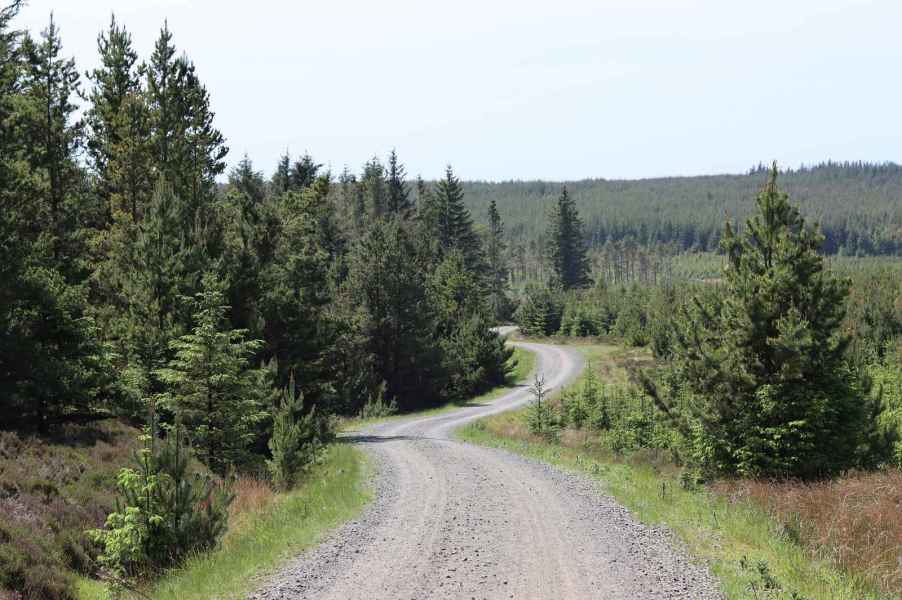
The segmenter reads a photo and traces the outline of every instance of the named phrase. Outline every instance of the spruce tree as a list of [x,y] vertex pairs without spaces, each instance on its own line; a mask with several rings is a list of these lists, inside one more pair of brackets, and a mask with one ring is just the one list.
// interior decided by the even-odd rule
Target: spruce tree
[[389,159],[387,185],[387,212],[391,215],[396,215],[403,219],[407,219],[411,216],[413,207],[409,197],[409,191],[405,181],[406,173],[403,165],[399,163],[396,151],[392,149]]
[[245,331],[228,328],[223,288],[216,274],[208,272],[203,281],[203,291],[197,294],[192,302],[195,324],[191,332],[171,342],[174,355],[167,368],[158,370],[157,374],[168,389],[157,398],[158,403],[175,414],[177,419],[187,427],[198,455],[212,470],[221,475],[244,462],[255,435],[256,425],[267,416],[263,404],[271,386],[266,369],[252,369],[248,363],[262,345],[262,341],[245,339]]
[[[156,370],[168,363],[170,342],[184,332],[184,325],[189,317],[182,308],[178,298],[189,293],[191,288],[186,269],[188,251],[182,230],[178,202],[170,185],[161,179],[147,207],[145,216],[137,227],[134,244],[117,247],[114,265],[107,272],[111,286],[119,292],[115,304],[121,317],[115,322],[114,331],[121,344],[120,353],[128,358],[131,366],[142,371],[141,380],[145,380]],[[136,390],[136,394],[144,394],[149,390]],[[150,381],[152,391],[160,391]]]
[[281,155],[277,164],[276,170],[271,179],[270,184],[273,194],[277,196],[288,191],[290,188],[291,164],[291,158],[287,151]]
[[435,314],[429,298],[424,269],[408,231],[396,220],[386,220],[375,224],[366,235],[355,244],[350,251],[348,276],[342,287],[342,301],[348,322],[357,334],[348,339],[355,345],[345,350],[353,353],[357,365],[369,365],[369,390],[375,390],[384,381],[386,385],[385,396],[388,401],[395,400],[401,409],[410,409],[436,403],[440,399],[444,384],[439,343],[435,338]]
[[329,358],[336,336],[335,323],[328,308],[334,297],[329,271],[335,266],[342,243],[335,222],[335,209],[330,197],[330,183],[325,177],[320,179],[302,192],[292,191],[282,195],[276,208],[280,224],[272,259],[262,267],[260,309],[264,322],[264,338],[267,344],[267,357],[275,358],[278,364],[280,386],[287,385],[290,374],[296,374],[305,401],[328,410],[332,394]]
[[441,256],[452,250],[457,250],[463,255],[467,269],[481,277],[485,274],[486,268],[481,241],[475,232],[471,214],[463,203],[464,194],[462,185],[449,164],[446,170],[445,177],[439,181],[435,189],[424,195],[420,215],[421,222],[427,233],[435,241]]
[[486,237],[486,257],[488,273],[488,301],[494,319],[499,323],[510,318],[510,302],[507,295],[508,283],[508,270],[506,258],[506,243],[504,237],[504,227],[494,199],[489,203],[488,218],[489,225]]
[[478,276],[467,270],[462,252],[453,249],[435,269],[429,280],[431,303],[436,312],[436,338],[440,340],[443,352],[444,369],[449,378],[447,396],[466,399],[490,387],[504,383],[508,369],[507,363],[513,351],[505,347],[504,340],[492,330],[491,312],[486,302]]
[[585,240],[583,236],[582,225],[577,209],[564,186],[550,217],[546,235],[548,257],[551,264],[554,282],[565,289],[582,288],[591,286],[590,269]]
[[[694,458],[710,471],[748,476],[821,476],[855,465],[869,427],[863,382],[845,363],[843,353],[848,341],[840,332],[849,285],[826,272],[823,258],[818,252],[824,238],[817,228],[808,227],[798,210],[778,188],[776,164],[757,198],[757,212],[739,235],[727,223],[721,246],[726,255],[723,297],[698,298],[681,315],[674,333],[673,366],[662,386],[645,379],[643,384],[662,410],[679,423],[694,442]],[[681,394],[690,399],[686,404],[678,401]]]
[[388,208],[388,191],[384,167],[375,156],[364,165],[364,170],[359,183],[363,203],[371,218],[378,219],[384,217]]
[[313,185],[318,176],[322,165],[314,162],[313,158],[308,154],[306,154],[295,162],[289,174],[288,181],[288,189],[295,191],[301,191]]

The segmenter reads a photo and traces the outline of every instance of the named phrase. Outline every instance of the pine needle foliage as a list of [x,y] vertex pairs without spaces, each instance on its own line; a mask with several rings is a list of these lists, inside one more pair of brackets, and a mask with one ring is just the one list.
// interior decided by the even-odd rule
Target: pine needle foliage
[[[855,466],[863,460],[872,426],[868,416],[866,383],[845,361],[843,355],[848,340],[839,332],[849,284],[826,273],[819,250],[824,238],[816,227],[807,227],[798,210],[778,188],[776,164],[757,198],[758,211],[740,234],[727,224],[721,246],[727,257],[722,296],[699,297],[678,317],[674,334],[673,362],[662,386],[644,378],[643,384],[662,410],[677,422],[691,441],[693,458],[710,472],[747,476],[818,477]],[[689,402],[679,402],[681,392]]]

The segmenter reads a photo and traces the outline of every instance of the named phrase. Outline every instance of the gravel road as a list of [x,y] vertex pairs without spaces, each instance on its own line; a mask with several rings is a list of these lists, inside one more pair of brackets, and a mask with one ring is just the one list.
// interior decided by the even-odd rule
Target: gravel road
[[[357,520],[343,526],[315,548],[288,562],[281,570],[269,577],[251,598],[266,600],[279,598],[336,600],[429,599],[608,599],[721,598],[719,587],[707,569],[689,560],[667,531],[639,523],[592,481],[510,453],[453,441],[452,430],[474,419],[523,405],[531,399],[525,385],[484,406],[464,406],[455,412],[377,425],[355,434],[356,441],[372,458],[376,469],[375,498]],[[582,368],[581,356],[573,349],[541,344],[521,343],[537,354],[537,367],[552,389],[574,379]]]

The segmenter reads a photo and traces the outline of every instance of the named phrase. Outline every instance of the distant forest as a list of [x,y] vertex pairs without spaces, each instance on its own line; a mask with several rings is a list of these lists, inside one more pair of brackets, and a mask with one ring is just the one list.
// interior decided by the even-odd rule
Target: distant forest
[[[717,249],[725,218],[742,223],[755,207],[754,198],[767,178],[767,168],[761,164],[745,174],[624,180],[591,179],[571,182],[520,181],[499,182],[465,182],[466,203],[474,215],[484,219],[489,201],[495,201],[515,253],[518,247],[529,254],[542,247],[547,214],[560,193],[562,185],[566,185],[582,218],[590,247],[599,250],[608,242],[631,241],[639,245],[671,245],[675,251],[709,251]],[[810,167],[781,171],[781,184],[799,206],[808,220],[820,223],[826,239],[823,251],[829,254],[854,255],[902,255],[902,166],[894,164],[844,163],[829,162]]]

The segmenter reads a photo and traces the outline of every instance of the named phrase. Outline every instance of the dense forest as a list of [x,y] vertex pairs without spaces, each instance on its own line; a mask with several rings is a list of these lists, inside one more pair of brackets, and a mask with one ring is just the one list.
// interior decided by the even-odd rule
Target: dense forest
[[[622,243],[644,246],[666,246],[673,252],[717,250],[725,219],[743,221],[754,209],[753,198],[767,176],[766,168],[758,165],[746,174],[630,180],[608,180],[592,179],[564,183],[585,223],[585,233],[591,249],[601,251],[611,244]],[[829,163],[781,171],[782,185],[811,222],[819,222],[825,237],[823,251],[828,254],[859,255],[902,255],[902,166],[893,164]],[[468,205],[478,217],[485,214],[479,210],[493,200],[508,228],[515,262],[512,266],[516,271],[542,248],[546,214],[559,194],[562,183],[538,181],[511,181],[507,182],[467,182],[464,186]]]
[[21,2],[0,10],[0,291],[0,431],[11,431],[0,444],[0,459],[11,461],[30,435],[47,441],[73,435],[73,426],[113,419],[143,429],[138,462],[114,479],[121,501],[112,511],[111,499],[68,501],[49,510],[45,499],[72,484],[72,474],[58,473],[36,480],[5,476],[18,470],[13,462],[3,462],[0,501],[16,503],[0,519],[0,588],[23,590],[32,597],[70,597],[69,568],[126,581],[178,563],[185,555],[212,547],[225,531],[229,502],[228,478],[236,473],[267,471],[275,487],[290,488],[334,434],[334,415],[379,415],[468,398],[505,381],[511,352],[490,328],[507,279],[500,258],[503,223],[484,236],[477,233],[459,181],[449,166],[441,182],[416,185],[416,204],[402,164],[393,152],[385,165],[373,159],[358,176],[347,171],[336,180],[310,157],[284,157],[269,177],[257,170],[247,156],[228,172],[226,137],[217,129],[209,95],[193,62],[175,47],[172,34],[164,24],[151,55],[140,59],[129,34],[114,18],[98,37],[99,67],[83,76],[66,53],[54,19],[39,35],[14,30],[13,21]]

